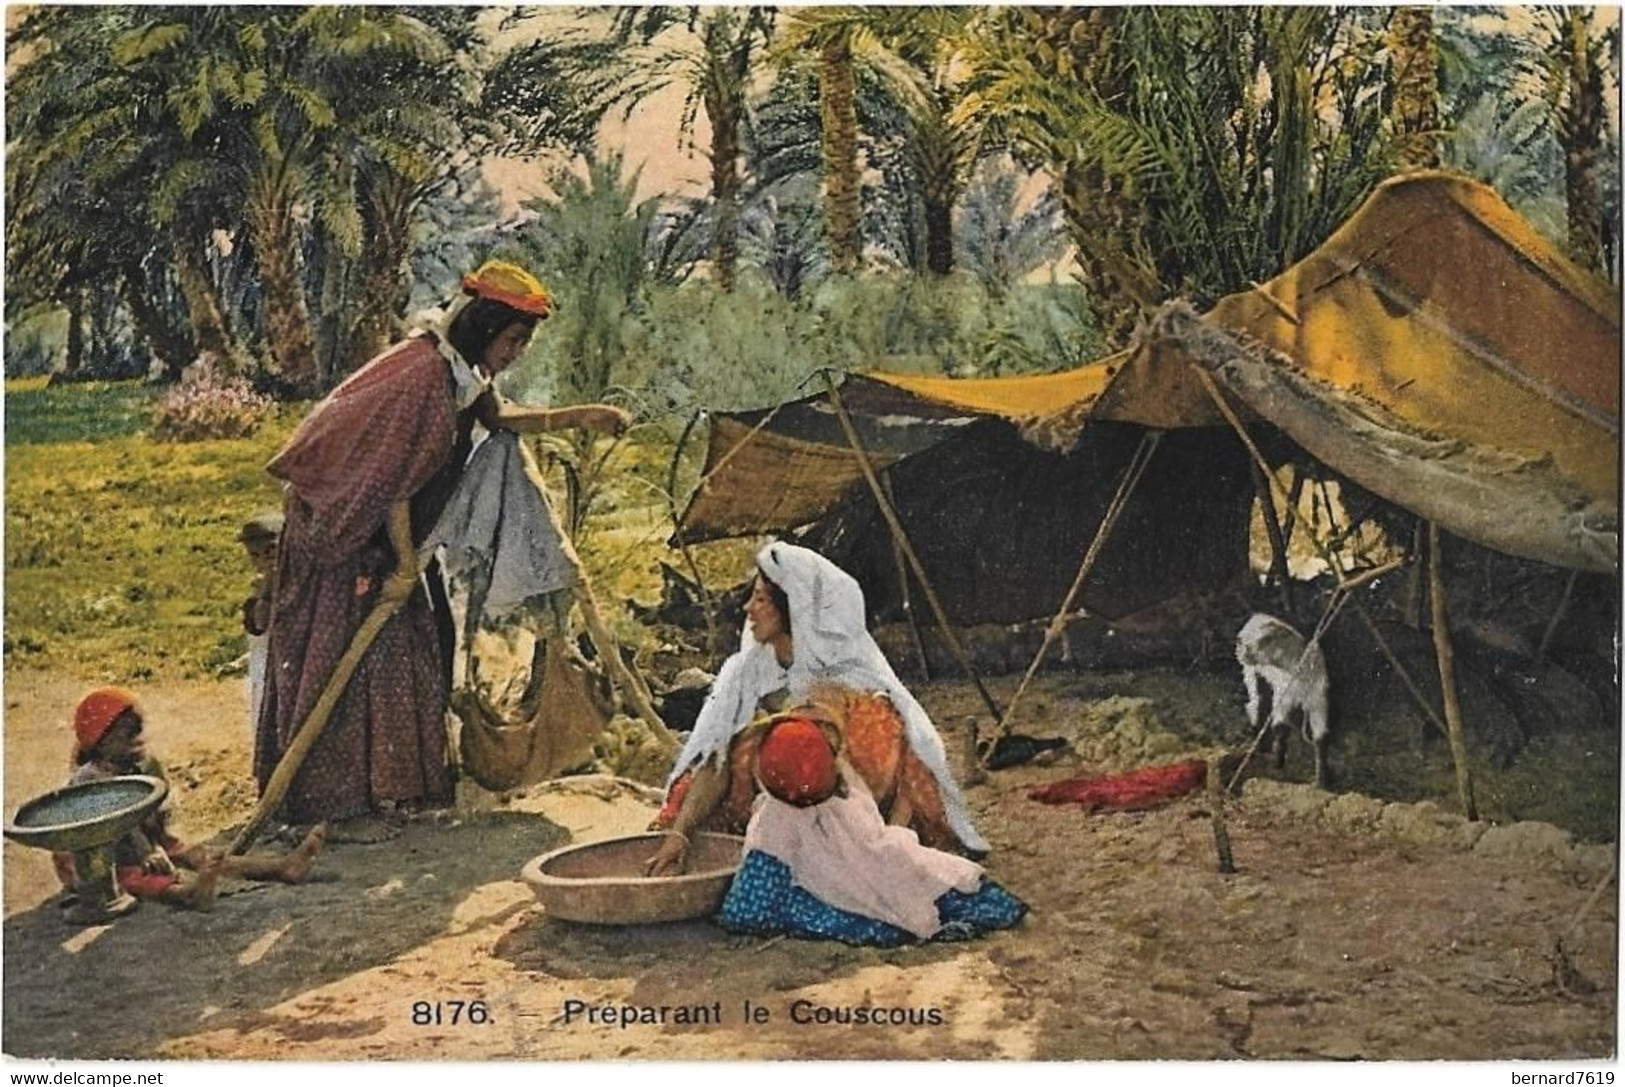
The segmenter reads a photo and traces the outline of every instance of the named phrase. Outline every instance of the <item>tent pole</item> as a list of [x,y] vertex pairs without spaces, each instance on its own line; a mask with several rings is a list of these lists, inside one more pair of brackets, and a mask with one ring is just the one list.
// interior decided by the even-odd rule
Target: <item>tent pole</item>
[[[623,661],[616,642],[598,610],[589,575],[575,550],[572,539],[561,531],[561,553],[576,575],[575,602],[592,641],[603,659],[606,673],[642,721],[661,742],[674,749],[678,746],[676,739],[653,708],[651,693],[640,677]],[[526,475],[545,500],[546,494],[540,470],[526,442],[517,443]]]
[[1419,630],[1421,626],[1421,603],[1423,591],[1422,585],[1425,574],[1422,563],[1423,539],[1422,521],[1418,518],[1414,527],[1410,550],[1415,564],[1406,586],[1403,608],[1405,623],[1413,629]]
[[986,755],[990,756],[997,742],[1010,730],[1017,706],[1023,694],[1045,657],[1052,643],[1064,628],[1066,619],[1085,581],[1161,440],[1162,431],[1147,429],[1125,469],[1117,490],[1107,508],[1064,599],[1046,628],[1042,642],[1009,703],[998,733],[986,748]]
[[1274,576],[1284,612],[1289,618],[1294,616],[1290,592],[1290,576],[1287,559],[1286,544],[1281,526],[1276,516],[1275,501],[1262,470],[1258,464],[1249,462],[1262,518],[1271,548],[1271,569]]
[[[933,678],[921,628],[912,604],[909,574],[905,558],[895,537],[892,537],[892,550],[898,578],[902,608],[915,642],[924,678],[928,681]],[[883,488],[894,509],[896,505],[895,495],[890,483],[889,471],[880,476]]]
[[673,522],[673,536],[690,574],[699,590],[706,626],[708,652],[719,649],[716,626],[715,605],[683,532],[682,515],[678,507],[676,497],[677,476],[683,451],[690,435],[703,414],[697,410],[690,418],[680,436],[674,449],[668,475],[666,496],[668,503],[668,509]]
[[1428,557],[1432,625],[1450,745],[1455,768],[1458,796],[1465,816],[1474,822],[1478,818],[1468,764],[1455,673],[1455,662],[1448,621],[1448,611],[1443,582],[1441,535],[1437,523],[1429,521]]
[[934,616],[955,659],[975,686],[984,703],[997,721],[1002,723],[1004,714],[972,665],[949,621],[944,609],[913,548],[895,510],[889,502],[831,375],[826,371],[823,376],[840,424],[859,463],[860,467],[892,534],[895,543],[907,559],[927,598]]
[[1566,581],[1561,599],[1544,632],[1536,654],[1536,662],[1544,662],[1552,640],[1569,606],[1579,571],[1573,569]]
[[1294,461],[1291,465],[1293,472],[1293,478],[1287,498],[1288,503],[1282,528],[1283,549],[1289,552],[1293,534],[1298,519],[1296,515],[1297,508],[1306,477],[1302,467]]

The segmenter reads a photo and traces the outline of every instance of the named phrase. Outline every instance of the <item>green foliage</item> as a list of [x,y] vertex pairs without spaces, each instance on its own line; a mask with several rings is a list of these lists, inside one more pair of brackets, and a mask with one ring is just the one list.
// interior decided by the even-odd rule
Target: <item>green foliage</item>
[[263,471],[264,463],[290,432],[294,416],[285,414],[253,439],[160,446],[139,433],[151,410],[153,391],[133,384],[83,384],[48,390],[36,383],[8,382],[6,390],[5,657],[8,669],[21,664],[67,668],[88,678],[127,681],[162,675],[192,677],[214,674],[221,644],[240,635],[239,606],[254,578],[236,536],[244,519],[279,502],[277,484]]
[[535,373],[537,361],[555,379],[557,393],[571,401],[599,399],[610,386],[617,363],[626,354],[625,333],[640,308],[650,265],[647,258],[657,221],[658,202],[653,199],[636,201],[637,173],[624,177],[622,156],[614,154],[601,159],[589,155],[584,164],[585,176],[569,168],[557,169],[550,179],[556,196],[534,200],[526,206],[537,216],[522,228],[515,239],[520,261],[531,267],[548,283],[559,303],[559,314],[550,318],[521,367],[521,373]]
[[[51,387],[42,379],[7,379],[4,398],[5,434],[8,456],[15,452],[12,447],[70,442],[95,442],[133,437],[147,426],[157,393],[152,387],[136,382],[87,382]],[[8,494],[16,476],[8,471]]]
[[1202,305],[1271,276],[1318,245],[1346,218],[1387,170],[1381,96],[1385,75],[1381,29],[1357,9],[1136,7],[1078,16],[1066,40],[1034,48],[1030,12],[1015,10],[989,24],[970,56],[972,93],[960,108],[960,116],[981,115],[1028,158],[1046,165],[1053,175],[1085,182],[1066,211],[1073,240],[1109,285],[1139,296],[1103,298],[1109,306],[1147,305],[1181,294]]

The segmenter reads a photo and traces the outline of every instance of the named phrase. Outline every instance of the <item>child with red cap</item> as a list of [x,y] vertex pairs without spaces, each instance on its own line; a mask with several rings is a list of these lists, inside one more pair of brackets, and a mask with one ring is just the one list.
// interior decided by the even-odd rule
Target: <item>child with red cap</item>
[[843,758],[840,722],[818,708],[809,707],[769,719],[755,757],[755,775],[763,791],[746,830],[744,860],[716,919],[729,930],[762,935],[786,934],[869,945],[893,946],[914,940],[963,939],[1017,924],[1028,907],[986,877],[979,863],[923,845],[913,829],[887,823],[862,779]]
[[[115,870],[120,889],[140,899],[155,899],[172,905],[203,910],[211,909],[221,876],[291,883],[303,882],[325,841],[325,827],[317,826],[294,852],[283,858],[251,857],[219,857],[201,848],[180,842],[168,829],[169,800],[162,807],[113,847]],[[143,736],[144,717],[133,694],[124,688],[106,687],[91,691],[81,699],[74,713],[73,772],[67,784],[78,785],[123,775],[141,775],[166,778],[161,764],[147,753]],[[74,880],[72,855],[60,853],[53,856],[59,878],[71,892]]]

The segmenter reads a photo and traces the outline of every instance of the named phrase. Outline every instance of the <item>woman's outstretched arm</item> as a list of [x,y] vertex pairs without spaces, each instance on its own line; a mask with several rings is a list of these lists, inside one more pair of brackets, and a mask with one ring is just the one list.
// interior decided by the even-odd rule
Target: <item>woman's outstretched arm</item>
[[692,839],[726,796],[730,782],[729,769],[725,761],[720,760],[715,764],[705,763],[696,767],[678,812],[659,849],[646,865],[646,873],[653,876],[676,875],[685,871],[688,847]]

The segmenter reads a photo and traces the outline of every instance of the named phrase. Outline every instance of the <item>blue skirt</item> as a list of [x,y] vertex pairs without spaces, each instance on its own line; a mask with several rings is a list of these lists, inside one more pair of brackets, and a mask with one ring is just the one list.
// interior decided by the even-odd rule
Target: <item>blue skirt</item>
[[[766,936],[786,934],[802,938],[837,940],[851,945],[893,947],[918,942],[916,937],[899,927],[831,906],[794,883],[788,866],[770,855],[753,849],[746,855],[715,920],[731,932]],[[935,901],[943,927],[932,939],[945,941],[970,939],[988,931],[1013,927],[1025,915],[1028,906],[985,877],[979,889],[967,895],[951,888]]]

